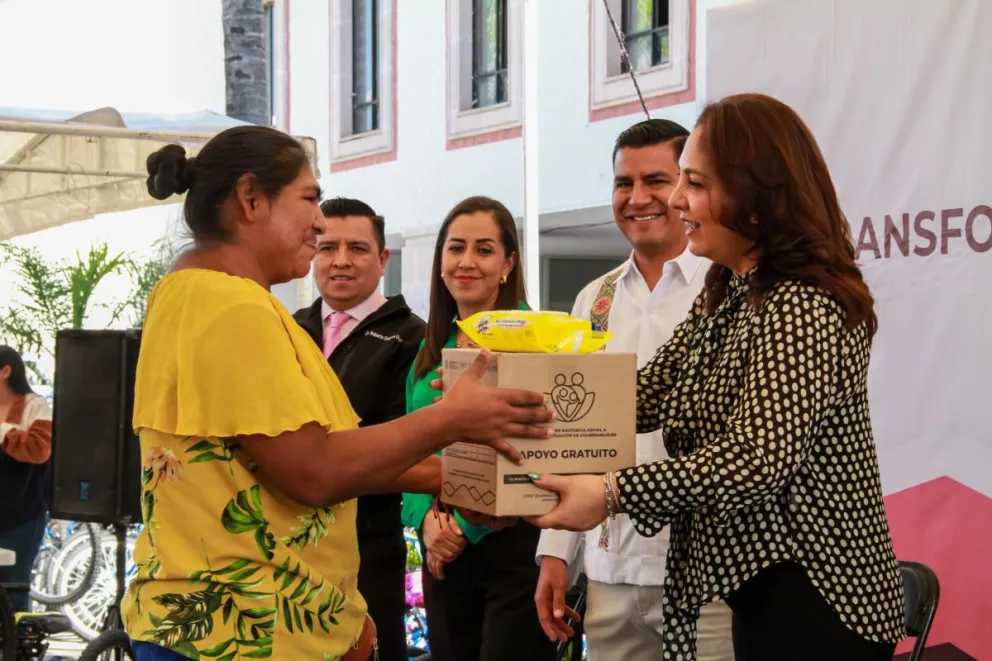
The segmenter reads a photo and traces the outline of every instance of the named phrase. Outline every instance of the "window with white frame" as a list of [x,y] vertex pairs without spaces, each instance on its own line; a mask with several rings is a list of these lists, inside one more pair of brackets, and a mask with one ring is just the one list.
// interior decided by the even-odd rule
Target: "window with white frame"
[[446,0],[448,21],[448,137],[454,139],[473,136],[520,126],[522,118],[521,95],[522,22],[521,0]]
[[[625,46],[642,92],[646,97],[655,97],[683,92],[689,88],[690,3],[694,0],[606,0],[611,12],[623,34]],[[595,110],[637,101],[636,90],[621,56],[620,48],[603,2],[592,2],[593,37],[592,78],[592,106]]]
[[383,289],[382,293],[388,297],[402,294],[402,249],[392,250],[386,265],[384,277],[382,278]]
[[391,151],[393,147],[393,22],[394,0],[331,0],[331,46],[330,50],[331,88],[331,161],[338,162]]
[[630,61],[629,66],[621,57],[620,73],[627,73],[631,67],[636,72],[650,69],[668,63],[670,59],[669,21],[670,17],[668,0],[622,0],[621,23],[624,42]]
[[352,106],[351,135],[358,135],[379,129],[378,118],[379,83],[377,78],[378,60],[377,43],[378,39],[377,8],[377,0],[352,0],[352,64],[351,97]]

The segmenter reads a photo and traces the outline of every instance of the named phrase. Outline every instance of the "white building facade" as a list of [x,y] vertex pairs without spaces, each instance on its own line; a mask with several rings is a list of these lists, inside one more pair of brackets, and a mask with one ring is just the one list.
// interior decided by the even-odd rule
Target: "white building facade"
[[[273,0],[274,91],[278,125],[285,130],[318,139],[322,183],[328,194],[361,198],[386,217],[388,242],[395,255],[386,282],[387,293],[402,292],[418,314],[427,313],[430,269],[438,228],[448,210],[466,196],[485,195],[499,199],[520,219],[524,206],[522,0]],[[568,310],[580,286],[626,257],[630,249],[611,220],[612,146],[618,132],[645,117],[629,76],[622,68],[619,50],[603,0],[541,0],[538,6],[539,62],[540,213],[542,292],[527,292],[533,303]],[[641,89],[652,116],[671,118],[690,128],[701,107],[705,9],[722,1],[672,0],[664,1],[608,0],[613,16],[624,30]],[[300,301],[312,296],[308,283],[302,283]]]
[[[524,206],[522,0],[267,0],[266,38],[270,45],[273,124],[290,133],[316,138],[323,186],[329,195],[362,198],[386,218],[389,247],[394,253],[385,283],[386,293],[403,292],[416,312],[426,315],[431,261],[437,229],[449,209],[469,195],[488,195],[501,201],[520,219]],[[221,0],[90,0],[3,0],[0,4],[0,59],[31,64],[6,68],[0,92],[0,106],[84,111],[108,105],[126,112],[177,113],[210,110],[225,113]],[[580,287],[626,257],[629,247],[612,222],[612,144],[620,131],[645,117],[626,71],[602,0],[540,0],[538,5],[539,145],[541,292],[527,292],[531,302],[568,311]],[[651,116],[671,118],[691,128],[705,95],[705,10],[730,0],[607,0],[614,17],[629,37],[628,47]],[[113,241],[130,230],[128,219],[141,218],[134,242],[179,223],[179,205],[96,219],[83,228],[52,230],[66,237],[92,231]],[[276,293],[291,309],[314,296],[310,281],[276,287]],[[45,24],[45,40],[29,27]]]

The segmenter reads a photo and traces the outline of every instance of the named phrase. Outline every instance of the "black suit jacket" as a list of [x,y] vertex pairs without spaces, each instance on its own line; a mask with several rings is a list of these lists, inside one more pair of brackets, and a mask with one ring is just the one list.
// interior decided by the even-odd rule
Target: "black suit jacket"
[[[406,415],[406,379],[425,334],[426,323],[412,312],[402,296],[391,297],[375,312],[363,321],[339,343],[328,360],[339,379],[361,421],[360,426],[380,424]],[[358,532],[360,539],[385,535],[394,539],[402,534],[400,494],[361,496],[358,505]],[[318,298],[312,305],[297,312],[294,317],[318,345],[323,346],[322,300]]]

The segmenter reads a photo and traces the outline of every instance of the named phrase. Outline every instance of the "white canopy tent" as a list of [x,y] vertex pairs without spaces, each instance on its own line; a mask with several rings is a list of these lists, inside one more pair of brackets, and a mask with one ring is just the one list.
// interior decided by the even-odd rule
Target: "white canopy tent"
[[[149,154],[169,143],[179,143],[193,156],[211,138],[222,130],[246,123],[209,111],[180,115],[123,114],[110,107],[79,114],[69,112],[0,108],[0,241],[107,213],[124,211],[163,204],[174,204],[177,200],[157,201],[147,193],[145,163]],[[316,141],[311,138],[298,137],[307,151],[318,178]]]

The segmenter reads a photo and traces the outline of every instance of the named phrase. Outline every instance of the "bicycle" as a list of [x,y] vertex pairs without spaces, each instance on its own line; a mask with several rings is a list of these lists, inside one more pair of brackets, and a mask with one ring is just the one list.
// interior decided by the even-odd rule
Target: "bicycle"
[[126,591],[128,568],[133,569],[133,556],[129,566],[128,559],[128,552],[133,550],[134,541],[131,536],[132,528],[126,519],[120,523],[113,525],[114,537],[108,540],[114,551],[115,582],[115,593],[112,603],[107,605],[101,629],[89,641],[81,653],[78,661],[120,661],[125,657],[133,660],[134,656],[130,639],[124,629],[120,611],[120,605]]
[[[47,639],[51,636],[71,630],[71,625],[66,616],[60,613],[15,613],[10,597],[10,592],[29,592],[30,588],[29,584],[19,584],[5,583],[0,585],[0,661],[44,661],[49,647]],[[48,661],[58,661],[53,658]]]
[[[117,602],[116,558],[118,551],[118,542],[112,534],[102,531],[96,548],[97,570],[91,582],[91,587],[79,598],[64,605],[61,610],[69,617],[74,632],[85,641],[93,641],[105,628],[104,624],[108,614]],[[91,564],[89,560],[91,549],[80,544],[66,551],[52,575],[53,589],[58,593],[73,591],[76,585],[84,579],[84,574]],[[127,528],[124,555],[124,569],[125,583],[136,574],[133,558],[133,549],[140,526]]]
[[[51,520],[46,528],[40,549],[32,570],[30,598],[36,607],[36,612],[46,612],[46,607],[60,607],[77,600],[90,588],[97,573],[99,558],[97,552],[98,540],[102,536],[99,528],[92,524],[85,524],[72,521]],[[70,553],[76,552],[77,548],[89,549],[89,554],[85,556],[81,575],[77,577],[70,589],[61,592],[55,588],[55,574]]]

